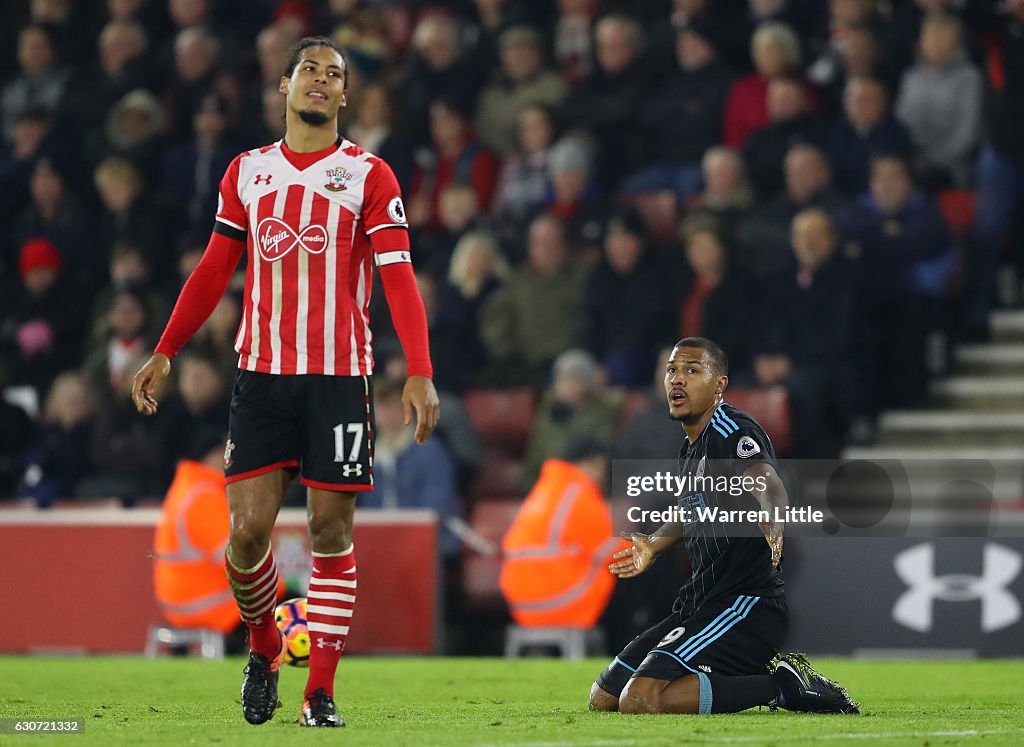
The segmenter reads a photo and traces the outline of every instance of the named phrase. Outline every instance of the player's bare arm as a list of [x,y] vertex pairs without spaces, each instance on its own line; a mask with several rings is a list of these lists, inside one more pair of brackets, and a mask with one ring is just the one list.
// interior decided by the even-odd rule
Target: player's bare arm
[[743,478],[750,478],[755,485],[764,484],[766,489],[751,491],[769,517],[768,521],[758,523],[771,550],[771,562],[774,567],[778,567],[782,553],[785,522],[774,518],[783,515],[789,504],[788,495],[784,484],[772,465],[765,463],[757,463],[744,471]]
[[622,533],[624,537],[632,541],[633,545],[613,555],[614,562],[609,565],[610,572],[620,578],[631,578],[644,572],[652,565],[661,552],[679,542],[680,538],[662,534],[662,529],[651,535],[639,533]]
[[134,376],[132,390],[132,399],[138,411],[147,416],[156,414],[158,407],[157,396],[169,374],[171,366],[169,358],[162,353],[155,353],[140,369]]
[[423,445],[437,425],[440,415],[440,407],[438,394],[430,377],[414,375],[409,376],[403,389],[402,402],[404,412],[405,424],[411,423],[415,414],[416,424],[414,437],[417,443]]

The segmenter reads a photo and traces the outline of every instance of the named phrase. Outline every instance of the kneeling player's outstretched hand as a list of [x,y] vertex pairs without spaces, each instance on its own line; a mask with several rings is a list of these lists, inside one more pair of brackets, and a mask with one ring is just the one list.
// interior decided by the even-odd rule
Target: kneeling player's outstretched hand
[[653,563],[656,557],[656,552],[653,546],[651,537],[641,533],[634,533],[628,534],[623,531],[622,536],[634,542],[632,546],[620,551],[612,556],[615,561],[609,565],[610,572],[620,578],[628,578],[636,576],[648,569]]

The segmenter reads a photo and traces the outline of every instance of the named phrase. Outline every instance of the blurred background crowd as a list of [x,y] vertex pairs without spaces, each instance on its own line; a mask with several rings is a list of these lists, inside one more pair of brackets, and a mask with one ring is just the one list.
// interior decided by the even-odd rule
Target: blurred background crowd
[[[381,506],[427,506],[457,518],[480,496],[525,495],[545,459],[559,455],[576,434],[595,435],[623,457],[672,457],[680,438],[656,393],[663,348],[682,336],[704,335],[722,344],[731,358],[732,388],[782,387],[789,401],[789,457],[833,457],[848,443],[870,443],[879,411],[921,405],[929,379],[944,373],[950,341],[984,339],[992,307],[1015,302],[1024,161],[1024,0],[560,0],[551,3],[520,0],[25,0],[5,3],[0,24],[0,346],[0,497],[30,499],[43,506],[68,499],[118,495],[128,506],[163,495],[177,462],[225,430],[242,285],[239,278],[182,356],[156,418],[139,418],[128,400],[131,377],[151,351],[182,283],[201,256],[211,229],[219,180],[234,155],[283,136],[284,97],[277,92],[287,49],[304,34],[326,34],[348,50],[351,94],[340,125],[346,137],[388,161],[403,187],[444,415],[438,439],[412,449],[397,400],[404,364],[381,292],[374,297],[379,489],[369,502]],[[446,554],[459,551],[454,534],[442,543]]]

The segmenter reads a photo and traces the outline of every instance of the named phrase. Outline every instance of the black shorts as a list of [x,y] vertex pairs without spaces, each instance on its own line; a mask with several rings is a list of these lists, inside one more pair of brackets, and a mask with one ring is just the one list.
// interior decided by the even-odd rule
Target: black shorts
[[631,641],[597,679],[597,683],[605,692],[618,697],[631,677],[646,677],[665,680],[674,680],[690,674],[711,673],[733,676],[767,673],[766,666],[783,646],[788,627],[788,608],[784,597],[760,597],[740,595],[705,604],[686,620],[675,612]]
[[343,492],[372,490],[373,424],[372,381],[366,376],[276,375],[240,370],[235,378],[230,405],[229,438],[225,452],[225,476],[228,483],[283,469],[299,469],[303,485]]

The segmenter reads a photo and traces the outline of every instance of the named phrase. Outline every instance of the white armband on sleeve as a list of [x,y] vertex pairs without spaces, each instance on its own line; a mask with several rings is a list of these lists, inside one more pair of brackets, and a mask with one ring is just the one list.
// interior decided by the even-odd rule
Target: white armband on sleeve
[[411,253],[407,250],[393,251],[383,252],[375,254],[375,262],[378,267],[399,263],[411,263]]

